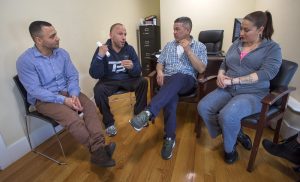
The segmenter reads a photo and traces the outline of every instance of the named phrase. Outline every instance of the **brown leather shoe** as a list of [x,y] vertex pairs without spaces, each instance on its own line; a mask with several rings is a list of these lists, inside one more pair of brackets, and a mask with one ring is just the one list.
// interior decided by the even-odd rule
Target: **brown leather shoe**
[[116,146],[115,142],[111,142],[107,145],[104,146],[106,147],[104,147],[106,151],[107,152],[109,157],[113,157],[112,156],[115,150]]
[[101,147],[95,151],[91,154],[91,160],[90,158],[91,163],[92,163],[100,167],[111,167],[115,166],[115,162],[109,155],[107,151],[104,145],[104,147]]

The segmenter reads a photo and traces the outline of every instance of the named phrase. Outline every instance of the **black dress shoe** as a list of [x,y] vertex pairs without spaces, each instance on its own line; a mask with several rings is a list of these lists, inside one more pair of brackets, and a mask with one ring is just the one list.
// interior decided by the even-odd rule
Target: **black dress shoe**
[[238,135],[237,140],[238,142],[242,144],[243,147],[247,150],[251,150],[252,146],[252,142],[249,136],[244,133],[243,133],[242,129],[241,129]]
[[278,144],[276,144],[269,140],[265,139],[262,141],[263,146],[267,152],[275,156],[277,156],[286,159],[291,162],[297,165],[300,165],[300,145],[297,141],[297,135],[295,135],[291,137]]
[[231,164],[233,164],[236,160],[237,162],[238,157],[238,153],[234,147],[234,150],[232,152],[228,153],[224,152],[225,156],[224,154],[224,159],[226,163]]

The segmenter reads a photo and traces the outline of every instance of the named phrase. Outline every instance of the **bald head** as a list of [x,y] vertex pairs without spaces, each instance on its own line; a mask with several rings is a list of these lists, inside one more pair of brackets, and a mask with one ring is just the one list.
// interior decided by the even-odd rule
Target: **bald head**
[[124,25],[120,23],[116,23],[112,25],[110,29],[110,33],[118,26],[122,26]]
[[124,46],[126,41],[126,34],[127,36],[126,30],[123,24],[119,23],[115,23],[117,24],[113,24],[110,29],[110,36],[112,44],[113,49],[117,52],[121,50]]

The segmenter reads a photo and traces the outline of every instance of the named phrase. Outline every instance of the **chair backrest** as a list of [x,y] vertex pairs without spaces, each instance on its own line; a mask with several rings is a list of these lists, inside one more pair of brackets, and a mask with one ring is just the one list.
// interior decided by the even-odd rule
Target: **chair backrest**
[[215,55],[220,54],[222,50],[223,38],[224,30],[207,30],[205,31],[200,31],[198,39],[201,42],[206,46],[207,50],[207,54],[211,55]]
[[294,62],[286,60],[282,60],[282,64],[279,71],[275,77],[270,81],[270,89],[272,90],[280,86],[288,86],[296,71],[298,67],[298,64]]
[[30,105],[27,101],[27,92],[26,90],[20,81],[18,75],[15,75],[13,78],[14,81],[22,97],[24,104],[26,112],[27,115],[29,113],[29,109]]

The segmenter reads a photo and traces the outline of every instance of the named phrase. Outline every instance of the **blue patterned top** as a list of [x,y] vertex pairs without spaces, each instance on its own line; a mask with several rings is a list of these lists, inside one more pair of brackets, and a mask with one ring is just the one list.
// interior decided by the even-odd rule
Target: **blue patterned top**
[[[177,73],[181,73],[193,76],[196,80],[197,71],[192,65],[187,55],[183,52],[183,48],[174,40],[172,41],[167,43],[158,59],[158,63],[162,64],[164,67],[164,75],[166,76],[170,76]],[[207,53],[205,45],[200,42],[193,39],[192,40],[190,44],[190,45],[193,52],[206,66],[207,63]]]

